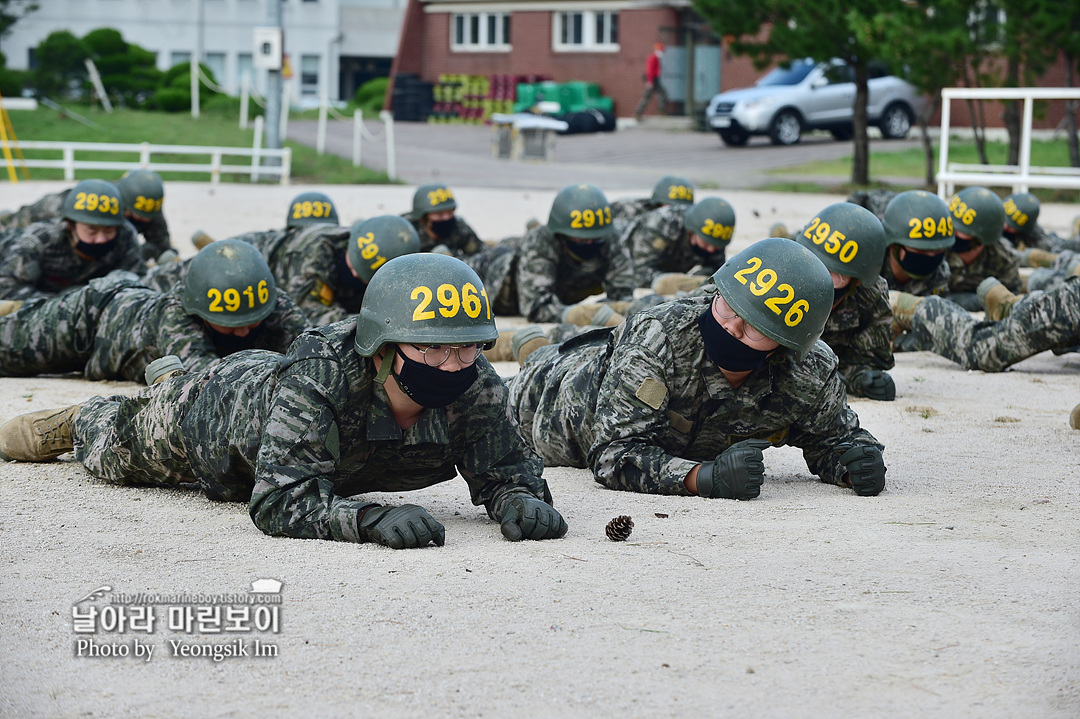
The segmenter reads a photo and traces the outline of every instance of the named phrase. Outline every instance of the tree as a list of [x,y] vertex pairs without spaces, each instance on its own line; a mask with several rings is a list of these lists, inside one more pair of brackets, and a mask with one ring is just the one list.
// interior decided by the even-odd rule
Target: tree
[[36,11],[39,7],[37,3],[30,0],[0,0],[0,40],[10,34],[12,27],[21,19],[31,12]]
[[742,0],[694,0],[695,8],[719,35],[734,36],[732,52],[749,55],[759,69],[779,58],[792,59],[807,57],[820,61],[839,58],[847,62],[853,71],[856,93],[854,104],[854,156],[851,182],[861,185],[869,184],[869,164],[867,117],[869,64],[879,56],[878,48],[865,42],[856,35],[856,28],[871,26],[875,18],[895,11],[899,4],[893,0],[762,0],[751,2]]
[[879,56],[893,68],[902,68],[905,79],[930,97],[930,103],[916,119],[921,131],[926,163],[926,185],[933,185],[935,181],[934,153],[928,130],[929,121],[940,107],[942,88],[959,85],[967,73],[968,61],[975,52],[975,39],[970,28],[973,4],[972,0],[938,0],[934,2],[907,2],[894,7],[894,12],[880,14],[856,23],[854,30],[863,43],[875,47]]
[[35,56],[39,67],[32,73],[38,96],[63,95],[69,92],[73,86],[86,80],[85,60],[88,56],[88,51],[82,41],[66,30],[52,32],[35,48]]
[[106,91],[120,103],[130,105],[143,105],[148,101],[160,81],[161,73],[156,67],[154,54],[137,45],[126,42],[117,30],[110,28],[100,28],[85,35],[83,41],[96,65]]

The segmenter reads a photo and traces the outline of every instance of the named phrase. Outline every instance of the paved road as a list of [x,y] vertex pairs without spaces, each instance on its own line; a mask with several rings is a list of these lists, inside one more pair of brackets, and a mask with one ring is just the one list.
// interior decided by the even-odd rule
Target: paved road
[[[453,186],[488,187],[556,190],[573,182],[588,182],[609,190],[651,187],[660,176],[670,173],[687,177],[700,188],[756,189],[776,180],[769,170],[852,155],[852,143],[834,141],[829,135],[805,137],[797,146],[773,147],[766,138],[754,138],[746,148],[724,147],[715,134],[645,125],[602,134],[558,136],[554,162],[514,162],[491,157],[492,128],[483,126],[433,125],[422,123],[398,123],[394,124],[397,178],[411,184],[441,181]],[[372,169],[386,170],[385,128],[381,122],[365,120],[365,126],[377,140],[362,142],[362,163]],[[330,122],[327,134],[327,151],[345,157],[352,158],[352,122]],[[314,146],[318,124],[312,121],[293,121],[288,128],[288,138]],[[918,140],[890,141],[871,139],[872,150],[899,149],[916,145]]]

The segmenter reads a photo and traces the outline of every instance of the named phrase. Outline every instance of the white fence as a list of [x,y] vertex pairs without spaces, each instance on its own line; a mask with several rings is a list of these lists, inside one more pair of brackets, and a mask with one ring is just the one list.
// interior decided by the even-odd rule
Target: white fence
[[[1080,169],[1066,166],[1046,167],[1032,167],[1030,163],[1033,113],[1033,100],[1063,99],[1068,100],[1080,100],[1080,89],[1072,88],[947,88],[942,90],[942,100],[939,169],[937,175],[939,196],[946,197],[952,196],[956,184],[975,185],[1011,186],[1013,192],[1026,192],[1031,187],[1045,187],[1075,189],[1080,190]],[[951,101],[963,99],[990,100],[1023,100],[1019,165],[992,165],[949,163],[948,158],[949,130],[951,115]]]
[[[65,180],[74,180],[75,170],[117,170],[148,169],[163,172],[209,173],[211,183],[218,184],[223,173],[245,174],[253,177],[260,176],[278,177],[281,185],[289,185],[291,169],[291,148],[275,149],[174,145],[42,141],[18,141],[4,144],[4,149],[39,150],[57,151],[61,155],[60,159],[25,159],[25,167],[63,169]],[[76,159],[76,153],[107,152],[136,154],[139,158],[127,161],[110,161],[94,159]],[[207,156],[210,162],[154,162],[152,156],[161,154]],[[248,158],[245,164],[223,162],[226,157]],[[263,164],[263,159],[277,159],[280,164]]]

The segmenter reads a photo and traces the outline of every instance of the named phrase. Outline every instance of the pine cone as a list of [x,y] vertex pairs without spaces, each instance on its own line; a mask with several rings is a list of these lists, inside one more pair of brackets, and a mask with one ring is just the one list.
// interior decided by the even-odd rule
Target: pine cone
[[609,522],[606,526],[605,531],[608,538],[613,541],[624,541],[629,537],[633,530],[634,524],[630,516],[620,515]]

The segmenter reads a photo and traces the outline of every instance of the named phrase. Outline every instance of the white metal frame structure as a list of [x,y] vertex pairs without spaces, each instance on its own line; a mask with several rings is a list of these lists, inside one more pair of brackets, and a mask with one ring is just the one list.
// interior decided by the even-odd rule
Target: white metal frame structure
[[[1034,100],[1063,99],[1080,101],[1080,88],[947,88],[942,90],[942,99],[939,168],[937,173],[938,193],[943,199],[952,195],[956,184],[975,185],[1012,186],[1012,192],[1027,192],[1031,186],[1073,189],[1080,190],[1080,168],[1066,167],[1031,167],[1030,156]],[[951,101],[959,99],[996,100],[1023,100],[1019,165],[991,165],[948,163],[948,153]]]

